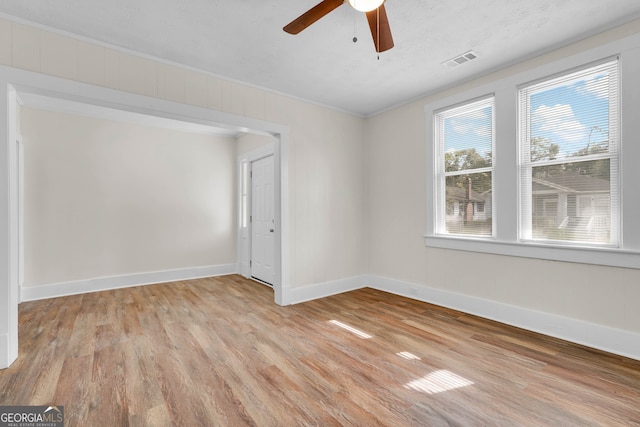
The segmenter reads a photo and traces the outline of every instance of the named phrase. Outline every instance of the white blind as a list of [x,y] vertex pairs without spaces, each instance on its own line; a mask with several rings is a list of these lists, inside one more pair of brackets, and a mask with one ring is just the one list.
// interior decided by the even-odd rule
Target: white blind
[[619,240],[618,131],[618,61],[614,60],[528,86],[520,89],[521,216],[521,238],[526,239],[606,245],[617,245]]
[[437,192],[438,196],[438,229],[440,233],[479,236],[493,236],[493,192],[494,104],[492,96],[441,111],[435,114],[435,125],[437,130],[438,162]]
[[453,174],[459,171],[489,167],[492,166],[493,136],[493,97],[479,100],[437,113],[439,136],[441,151],[449,161],[444,163],[446,173]]

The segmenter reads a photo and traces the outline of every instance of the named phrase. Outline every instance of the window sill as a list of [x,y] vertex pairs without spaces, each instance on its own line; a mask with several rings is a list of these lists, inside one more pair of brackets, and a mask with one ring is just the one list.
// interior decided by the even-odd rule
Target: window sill
[[640,269],[640,252],[624,250],[616,248],[571,247],[532,242],[506,242],[494,240],[488,240],[465,237],[457,237],[428,235],[424,236],[426,247],[475,252],[549,260],[609,266]]

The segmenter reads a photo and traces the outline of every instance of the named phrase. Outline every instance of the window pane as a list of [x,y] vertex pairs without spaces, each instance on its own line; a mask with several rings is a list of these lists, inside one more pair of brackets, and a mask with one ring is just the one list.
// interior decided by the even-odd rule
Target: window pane
[[442,134],[445,157],[445,168],[446,172],[489,167],[492,165],[493,119],[493,107],[484,101],[481,106],[453,110],[442,115]]
[[481,154],[474,148],[455,151],[449,151],[445,153],[445,171],[447,172],[468,170],[482,168],[491,167],[492,161],[492,157],[491,152],[485,152]]
[[446,216],[445,220],[447,233],[454,234],[482,236],[492,236],[492,176],[490,172],[482,173],[459,175],[446,177],[446,189],[445,193],[446,203]]
[[533,162],[609,152],[611,116],[616,114],[616,105],[609,102],[613,85],[617,81],[616,70],[610,63],[587,70],[561,77],[542,84],[529,91],[529,113],[531,154],[530,161]]
[[532,168],[532,229],[534,239],[570,241],[574,242],[611,243],[611,202],[610,159],[602,159],[593,161],[569,163],[536,167]]
[[492,215],[492,184],[494,129],[494,100],[491,96],[444,110],[435,115],[438,143],[438,211],[437,228],[439,233],[487,237],[493,236]]
[[524,88],[520,91],[521,121],[521,238],[565,242],[617,245],[619,241],[618,144],[618,72],[617,59],[603,64],[574,72]]

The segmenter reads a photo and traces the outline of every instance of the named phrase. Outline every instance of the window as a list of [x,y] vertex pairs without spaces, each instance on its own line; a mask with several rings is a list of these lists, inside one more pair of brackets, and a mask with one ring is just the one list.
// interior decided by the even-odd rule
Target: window
[[249,201],[248,201],[250,177],[249,172],[249,161],[242,161],[241,164],[241,202],[240,200],[241,208],[241,216],[240,220],[241,226],[244,229],[248,227],[249,215]]
[[520,237],[524,240],[544,241],[568,244],[617,246],[619,241],[618,166],[618,64],[616,60],[523,87],[519,90],[520,156]]
[[438,183],[437,187],[438,199],[438,234],[463,235],[479,237],[493,236],[493,216],[490,208],[493,204],[493,173],[494,115],[493,96],[438,112],[434,117],[438,151],[437,157]]
[[[425,107],[425,124],[427,153],[425,243],[429,247],[640,269],[640,192],[637,187],[640,182],[640,119],[640,80],[637,73],[640,68],[640,34],[531,67],[524,67],[452,89],[449,96],[434,96]],[[465,151],[473,149],[484,160],[483,164],[461,161]],[[480,189],[476,187],[479,181],[491,184]]]

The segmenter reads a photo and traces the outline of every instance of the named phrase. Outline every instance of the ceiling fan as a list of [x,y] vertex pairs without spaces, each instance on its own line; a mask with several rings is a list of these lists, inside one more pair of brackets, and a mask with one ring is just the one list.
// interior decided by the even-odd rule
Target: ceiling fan
[[285,26],[283,30],[290,34],[297,34],[311,25],[338,7],[347,2],[355,9],[365,13],[369,24],[375,47],[377,52],[382,52],[391,49],[394,45],[392,36],[384,4],[384,0],[324,0]]

